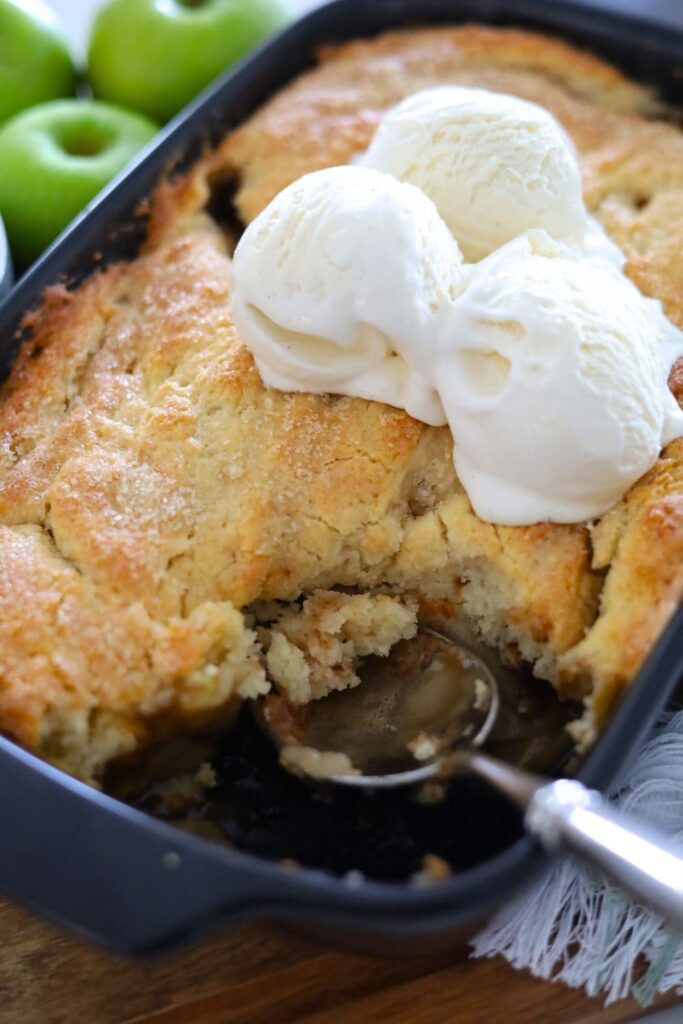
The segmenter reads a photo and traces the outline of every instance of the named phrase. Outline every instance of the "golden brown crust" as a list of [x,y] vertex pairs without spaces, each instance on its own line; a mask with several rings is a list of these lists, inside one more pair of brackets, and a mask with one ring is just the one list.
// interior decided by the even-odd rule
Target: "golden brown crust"
[[[269,202],[273,194],[305,171],[349,160],[366,145],[385,109],[416,89],[448,81],[473,84],[516,94],[546,106],[565,126],[579,149],[586,202],[627,255],[627,273],[645,294],[659,298],[671,320],[683,329],[683,133],[671,123],[656,119],[657,108],[649,94],[622,77],[614,68],[561,42],[523,31],[470,27],[389,33],[377,40],[355,42],[326,50],[324,67],[303,76],[264,107],[225,143],[224,157],[238,175],[237,201],[244,217],[251,219]],[[638,491],[644,506],[638,517],[629,497],[606,519],[618,521],[630,542],[614,546],[613,559],[596,559],[592,574],[586,547],[560,558],[569,540],[559,527],[544,527],[549,534],[542,543],[524,530],[502,532],[505,552],[525,550],[508,573],[533,596],[506,619],[524,621],[533,636],[556,635],[554,650],[568,649],[582,632],[588,633],[575,658],[567,656],[553,669],[541,653],[539,667],[569,692],[604,680],[603,697],[595,702],[597,710],[605,713],[615,694],[634,674],[683,593],[682,556],[683,512],[677,499],[683,489],[681,447],[671,446]],[[639,574],[639,588],[629,594],[606,587],[600,616],[592,628],[596,597],[606,573],[616,578]],[[668,480],[665,516],[659,507],[658,469]],[[682,401],[683,364],[672,371],[671,388]],[[576,598],[576,616],[572,619],[564,593]],[[668,529],[653,532],[661,514]],[[414,532],[426,535],[427,523],[419,523]],[[434,553],[439,545],[434,534],[428,545]],[[426,553],[410,563],[414,572]]]
[[607,573],[601,599],[600,615],[584,640],[562,657],[562,675],[568,680],[583,678],[594,687],[593,705],[597,720],[602,722],[620,692],[636,674],[647,652],[679,604],[683,593],[683,439],[671,444],[655,467],[636,484],[622,502],[607,514],[593,529],[594,567]]
[[431,85],[449,82],[482,86],[519,95],[547,106],[565,125],[582,151],[600,145],[604,138],[613,134],[622,122],[616,112],[632,114],[651,108],[650,94],[630,82],[609,65],[558,40],[520,31],[467,26],[386,33],[376,40],[363,40],[325,49],[322,67],[302,77],[276,96],[227,140],[223,152],[226,160],[239,171],[238,207],[243,217],[249,221],[287,184],[311,170],[346,162],[366,146],[385,110],[411,92]]
[[[150,237],[136,262],[110,268],[72,293],[52,288],[30,323],[32,331],[3,390],[0,411],[0,728],[73,772],[92,778],[107,760],[181,720],[186,725],[265,685],[252,634],[238,610],[256,599],[293,599],[314,589],[338,586],[407,589],[462,609],[488,640],[536,662],[538,671],[573,693],[595,683],[602,711],[635,671],[681,593],[682,444],[671,445],[654,470],[591,531],[581,526],[496,527],[477,519],[453,471],[450,432],[423,426],[398,410],[354,399],[266,391],[231,322],[227,289],[229,260],[225,237],[205,211],[212,176],[237,172],[239,211],[252,218],[282,186],[305,171],[347,159],[366,144],[383,110],[402,96],[434,81],[465,81],[518,93],[547,104],[572,132],[582,153],[588,199],[629,254],[629,271],[645,291],[662,297],[672,318],[683,326],[682,292],[670,259],[683,225],[683,170],[678,161],[682,137],[670,126],[642,120],[651,98],[606,65],[563,44],[527,33],[470,27],[397,33],[326,52],[323,65],[289,87],[185,177],[159,189],[152,203]],[[654,167],[638,151],[646,132],[659,149]]]

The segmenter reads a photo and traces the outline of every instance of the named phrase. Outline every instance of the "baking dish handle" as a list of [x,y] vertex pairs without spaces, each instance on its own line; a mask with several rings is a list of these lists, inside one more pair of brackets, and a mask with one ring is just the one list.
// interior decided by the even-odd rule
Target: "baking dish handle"
[[272,865],[273,879],[269,892],[261,871],[257,878],[241,854],[190,836],[106,796],[69,777],[0,737],[0,889],[54,921],[120,953],[149,953],[181,944],[209,926],[257,916],[259,909],[276,897],[286,899],[289,881],[285,872]]

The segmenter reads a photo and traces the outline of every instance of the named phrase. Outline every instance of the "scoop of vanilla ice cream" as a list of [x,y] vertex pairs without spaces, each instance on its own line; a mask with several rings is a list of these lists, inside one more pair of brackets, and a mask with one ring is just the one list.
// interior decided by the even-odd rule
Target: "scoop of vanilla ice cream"
[[605,263],[618,271],[624,270],[626,258],[623,252],[619,247],[607,234],[598,220],[588,215],[585,233],[577,240],[568,243],[569,255],[582,257],[591,262]]
[[464,272],[460,250],[432,203],[418,188],[375,170],[344,166],[308,174],[283,190],[247,229],[236,248],[232,268],[231,307],[236,328],[250,349],[265,383],[280,390],[337,393],[380,401],[406,409],[413,416],[435,426],[446,422],[432,379],[433,336],[439,310],[452,303],[463,287]]
[[663,445],[683,433],[683,415],[666,384],[670,368],[683,351],[683,335],[665,317],[658,302],[644,298],[628,279],[611,268],[569,258],[542,232],[530,232],[497,251],[474,269],[468,288],[442,319],[436,347],[435,371],[443,404],[453,434],[455,467],[479,518],[501,524],[522,525],[541,521],[578,522],[606,512],[655,461]]
[[[420,187],[434,202],[468,260],[478,260],[530,228],[544,228],[553,238],[580,240],[585,233],[588,220],[582,197],[581,178],[573,142],[550,113],[537,105],[514,96],[454,85],[425,89],[410,96],[386,113],[364,155],[357,160],[360,165],[379,169]],[[615,259],[615,252],[608,242],[604,255]]]

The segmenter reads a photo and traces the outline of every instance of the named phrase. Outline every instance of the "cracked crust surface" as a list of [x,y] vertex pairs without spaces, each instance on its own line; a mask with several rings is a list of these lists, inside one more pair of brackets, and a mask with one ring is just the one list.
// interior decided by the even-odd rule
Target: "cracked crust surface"
[[477,520],[453,469],[449,431],[424,426],[396,409],[356,399],[283,393],[265,389],[231,322],[228,290],[229,245],[206,211],[210,179],[238,175],[237,208],[244,221],[256,215],[283,186],[306,171],[346,161],[366,145],[385,108],[417,89],[436,82],[459,81],[511,92],[545,104],[565,125],[580,149],[587,202],[628,255],[628,272],[644,292],[660,297],[673,321],[683,328],[683,135],[671,125],[654,119],[651,96],[590,55],[531,33],[466,27],[394,33],[324,51],[321,65],[280,93],[182,180],[161,186],[153,200],[149,238],[139,259],[109,268],[73,292],[52,288],[30,321],[31,332],[2,391],[0,411],[0,729],[74,773],[94,778],[108,760],[177,728],[187,728],[266,688],[262,654],[241,610],[255,600],[293,600],[316,589],[343,587],[419,592],[425,608],[465,614],[485,639],[504,650],[517,651],[565,693],[592,692],[599,719],[634,674],[677,602],[683,587],[683,442],[674,442],[624,500],[594,525],[499,527]]
[[394,645],[402,640],[414,637],[417,631],[417,600],[409,597],[400,600],[387,594],[348,594],[331,591],[314,591],[303,603],[302,608],[286,609],[278,614],[270,629],[264,630],[263,640],[269,677],[292,704],[305,704],[335,691],[356,686],[362,681],[356,673],[358,659],[371,655],[386,656]]

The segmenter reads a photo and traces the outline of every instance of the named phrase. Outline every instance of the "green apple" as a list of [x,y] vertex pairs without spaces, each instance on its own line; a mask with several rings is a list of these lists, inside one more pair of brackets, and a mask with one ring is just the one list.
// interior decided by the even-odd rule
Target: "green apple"
[[37,256],[101,189],[157,133],[157,125],[137,114],[97,101],[69,99],[42,104],[17,115],[0,128],[0,213],[4,219],[14,259],[19,266],[24,266]]
[[109,0],[96,16],[89,47],[88,76],[95,95],[100,98],[132,108],[161,121],[167,120],[185,105],[206,85],[270,33],[283,25],[289,18],[289,0]]
[[52,99],[73,95],[75,88],[75,73],[65,36],[55,15],[43,0],[0,0],[0,123],[27,107]]

